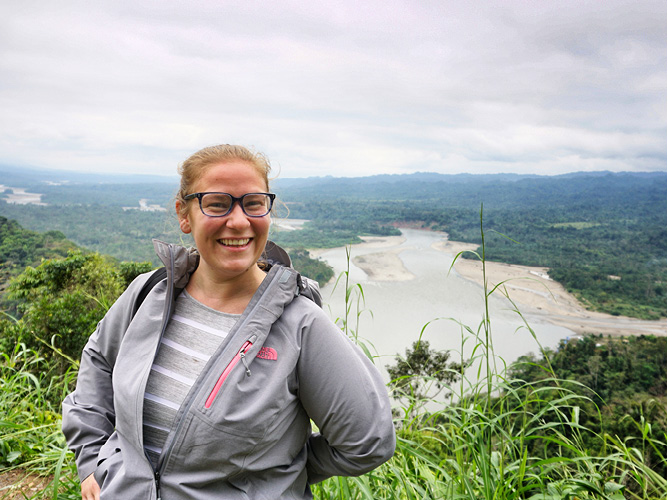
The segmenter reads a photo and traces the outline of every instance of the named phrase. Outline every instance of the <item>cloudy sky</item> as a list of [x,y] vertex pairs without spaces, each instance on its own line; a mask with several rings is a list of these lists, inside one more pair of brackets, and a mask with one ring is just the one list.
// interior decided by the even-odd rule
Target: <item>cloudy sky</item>
[[354,176],[422,171],[486,173],[499,172],[554,174],[589,170],[666,171],[666,0],[567,0],[541,1],[395,0],[157,1],[24,0],[3,2],[0,12],[0,164],[104,172],[174,174],[177,164],[200,147],[226,142],[248,145],[267,154],[281,177]]

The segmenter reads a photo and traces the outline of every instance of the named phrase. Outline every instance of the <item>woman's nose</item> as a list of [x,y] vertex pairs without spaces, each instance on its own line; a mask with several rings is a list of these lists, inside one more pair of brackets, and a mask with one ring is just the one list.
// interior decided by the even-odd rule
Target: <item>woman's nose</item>
[[236,227],[241,227],[248,226],[250,223],[247,217],[243,211],[240,203],[235,203],[230,213],[226,216],[227,222],[227,226]]

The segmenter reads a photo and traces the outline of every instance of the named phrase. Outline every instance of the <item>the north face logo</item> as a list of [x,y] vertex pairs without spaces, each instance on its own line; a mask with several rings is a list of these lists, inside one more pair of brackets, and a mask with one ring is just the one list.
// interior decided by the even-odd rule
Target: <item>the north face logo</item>
[[256,357],[262,359],[270,360],[275,361],[277,360],[277,354],[276,350],[270,347],[262,347],[258,353]]

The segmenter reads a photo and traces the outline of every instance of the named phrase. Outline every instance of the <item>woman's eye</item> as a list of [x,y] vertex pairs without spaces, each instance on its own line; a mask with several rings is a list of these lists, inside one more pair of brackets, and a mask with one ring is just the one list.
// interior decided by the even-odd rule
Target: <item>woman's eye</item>
[[230,205],[230,200],[221,199],[205,199],[202,207],[206,210],[218,212],[225,212],[229,209]]

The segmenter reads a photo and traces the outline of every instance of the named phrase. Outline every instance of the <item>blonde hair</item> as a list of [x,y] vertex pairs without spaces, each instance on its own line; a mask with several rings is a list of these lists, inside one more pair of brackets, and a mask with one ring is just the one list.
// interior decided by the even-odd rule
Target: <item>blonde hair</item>
[[187,203],[184,197],[189,194],[193,186],[208,167],[231,160],[239,160],[249,163],[260,174],[266,185],[267,190],[269,190],[269,175],[271,168],[269,161],[262,153],[252,151],[244,146],[224,144],[204,148],[191,155],[179,166],[178,171],[181,177],[180,187],[175,199],[180,203],[181,216],[187,212]]

